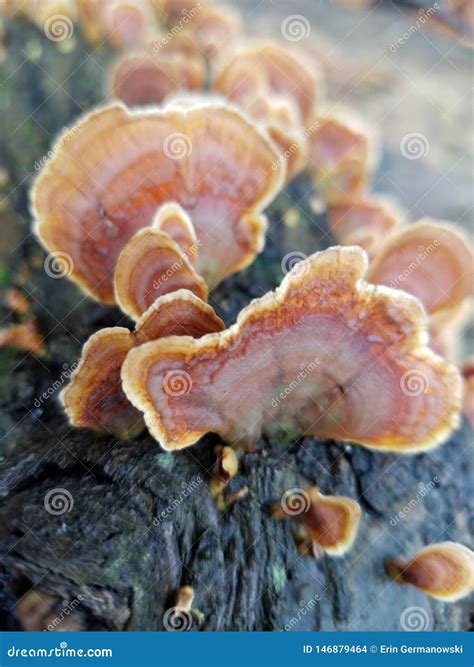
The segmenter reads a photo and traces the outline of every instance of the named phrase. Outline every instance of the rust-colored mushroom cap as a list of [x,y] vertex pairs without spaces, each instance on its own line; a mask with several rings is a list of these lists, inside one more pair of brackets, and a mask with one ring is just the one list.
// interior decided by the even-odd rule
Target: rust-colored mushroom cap
[[391,205],[383,200],[372,197],[362,197],[337,203],[328,208],[328,227],[334,238],[343,245],[358,245],[366,251],[370,259],[379,251],[381,245],[400,223],[399,217]]
[[309,167],[326,200],[331,204],[336,204],[359,196],[365,187],[372,170],[374,159],[374,143],[368,131],[362,127],[351,117],[340,117],[336,115],[324,115],[315,119],[311,125],[317,129],[308,135],[308,147]]
[[133,319],[138,319],[153,303],[158,297],[182,289],[187,289],[206,301],[208,292],[204,280],[198,275],[186,255],[167,233],[151,228],[146,228],[137,232],[124,248],[117,261],[114,280],[116,300],[121,309]]
[[[310,67],[301,55],[297,55],[277,43],[270,42],[260,45],[247,47],[236,53],[228,64],[224,66],[217,76],[213,86],[216,91],[231,99],[242,101],[242,94],[247,100],[249,92],[256,91],[266,94],[276,94],[289,99],[295,103],[300,115],[300,120],[304,125],[314,113],[318,102],[320,93],[319,76],[315,67]],[[258,72],[258,78],[252,78],[251,74],[246,73]]]
[[[291,433],[306,433],[356,442],[379,450],[413,452],[429,449],[445,439],[458,424],[461,404],[461,379],[457,369],[428,349],[425,314],[418,300],[405,293],[365,284],[362,280],[367,267],[367,255],[358,247],[336,247],[312,256],[294,268],[276,291],[252,302],[239,316],[236,324],[226,331],[194,341],[187,337],[173,338],[146,344],[130,352],[122,369],[123,386],[130,401],[142,411],[151,434],[167,449],[177,449],[194,444],[207,432],[216,432],[229,443],[255,443],[262,431],[269,430],[277,424],[284,424]],[[184,375],[188,380],[188,390],[178,397],[169,395],[164,388],[166,375],[171,372]]]
[[419,588],[431,597],[448,602],[454,602],[468,595],[474,591],[474,553],[463,545],[453,542],[444,542],[430,545],[424,548],[407,561],[397,558],[387,560],[387,572],[391,578],[400,583],[411,584]]
[[40,174],[33,187],[32,204],[38,236],[48,250],[69,253],[73,266],[70,277],[95,298],[106,303],[114,303],[113,275],[117,258],[127,242],[140,228],[150,225],[159,205],[171,201],[179,203],[191,217],[200,243],[198,272],[212,285],[248,265],[263,246],[267,219],[260,213],[282,186],[286,166],[279,164],[272,168],[278,155],[273,143],[237,110],[215,102],[132,112],[117,104],[92,112],[59,139],[52,156]]
[[292,490],[283,495],[281,504],[274,508],[272,515],[277,518],[285,518],[292,517],[299,522],[304,525],[308,538],[312,544],[313,554],[318,555],[319,550],[331,555],[341,555],[347,552],[354,543],[361,517],[361,508],[356,501],[348,497],[328,495],[323,495],[318,486],[303,491],[299,489],[296,497],[292,498]]
[[169,95],[181,90],[194,91],[201,90],[204,86],[206,75],[205,67],[201,60],[177,53],[159,56],[145,52],[139,52],[134,54],[126,54],[116,64],[112,72],[110,86],[111,94],[130,106],[152,104],[158,104],[165,100]]
[[216,332],[224,329],[224,324],[211,307],[187,290],[181,290],[159,298],[144,314],[137,323],[134,334],[124,327],[114,327],[101,330],[91,336],[84,346],[80,363],[72,375],[70,384],[62,391],[61,399],[72,424],[76,426],[112,433],[121,438],[133,437],[143,430],[144,425],[141,413],[130,404],[122,390],[120,372],[123,361],[132,347],[161,337],[181,335],[199,337],[211,332]]
[[474,284],[474,259],[472,250],[464,237],[454,226],[424,220],[406,227],[393,234],[383,246],[372,262],[368,274],[368,279],[373,282],[404,290],[418,297],[430,316],[443,317],[455,310],[472,292]]

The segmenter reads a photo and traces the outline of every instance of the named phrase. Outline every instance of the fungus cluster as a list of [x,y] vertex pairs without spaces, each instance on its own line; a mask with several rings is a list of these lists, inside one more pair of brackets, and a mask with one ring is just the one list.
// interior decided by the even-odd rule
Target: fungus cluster
[[[464,382],[454,362],[452,333],[472,292],[472,249],[455,227],[428,220],[408,224],[392,204],[368,191],[377,152],[375,137],[352,114],[344,115],[326,104],[324,81],[315,55],[273,42],[250,44],[242,40],[242,24],[236,13],[192,0],[116,0],[96,3],[82,0],[70,15],[92,43],[107,39],[120,53],[111,66],[105,89],[120,101],[94,110],[61,135],[34,185],[31,198],[36,234],[48,252],[68,255],[72,267],[68,277],[94,299],[117,307],[134,321],[134,329],[116,326],[94,333],[84,346],[81,360],[61,398],[72,425],[133,438],[145,428],[167,451],[189,447],[210,431],[222,438],[211,473],[211,490],[223,508],[222,492],[239,470],[235,447],[255,447],[262,434],[274,433],[276,425],[295,437],[304,434],[352,442],[380,451],[411,453],[427,450],[444,442],[458,425],[463,402],[472,419],[472,364],[464,366]],[[209,292],[228,276],[249,266],[264,247],[267,222],[265,211],[285,185],[304,169],[313,179],[326,207],[328,230],[339,245],[313,254],[292,269],[277,289],[250,303],[228,329],[207,302]],[[347,497],[324,495],[314,486],[307,491],[308,505],[297,516],[280,505],[272,516],[296,519],[298,545],[302,553],[337,555],[347,552],[355,540],[361,517],[359,504]],[[472,590],[472,553],[460,545],[445,543],[428,547],[406,562],[392,559],[387,572],[397,581],[413,584],[437,598],[453,601]],[[184,586],[175,609],[190,611],[194,591]],[[40,15],[32,2],[23,12],[38,22]],[[7,10],[14,13],[18,2],[7,0]],[[43,3],[42,20],[54,4]],[[243,498],[246,487],[232,497]]]

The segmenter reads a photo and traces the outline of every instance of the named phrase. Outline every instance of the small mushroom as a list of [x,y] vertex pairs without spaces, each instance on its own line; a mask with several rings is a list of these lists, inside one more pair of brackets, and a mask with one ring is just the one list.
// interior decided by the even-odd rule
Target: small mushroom
[[46,351],[43,337],[38,330],[37,326],[36,319],[32,318],[24,322],[10,325],[0,328],[0,347],[9,347],[33,353],[38,357],[43,357]]
[[197,273],[189,260],[168,233],[151,228],[147,228],[137,232],[124,248],[117,261],[114,280],[116,300],[121,309],[133,319],[137,320],[154,302],[158,297],[182,289],[187,289],[203,300],[207,299],[208,290],[205,282]]
[[114,47],[120,49],[125,49],[134,47],[141,43],[145,42],[152,32],[155,22],[155,18],[151,3],[146,0],[107,0],[107,2],[101,3],[96,10],[95,20],[101,23],[103,32]]
[[309,167],[319,188],[329,204],[333,205],[359,197],[367,184],[373,168],[375,154],[374,141],[370,132],[359,123],[353,116],[327,115],[315,117],[312,124],[316,129],[308,137]]
[[143,430],[144,425],[141,413],[130,404],[122,390],[120,372],[123,361],[132,347],[161,337],[185,335],[199,337],[207,333],[222,330],[225,326],[210,306],[185,289],[159,298],[140,318],[133,333],[122,327],[105,328],[92,335],[84,346],[80,363],[72,375],[70,384],[61,392],[61,399],[72,425],[104,432],[110,432],[120,438],[128,438],[139,434]]
[[194,227],[189,216],[183,208],[175,202],[169,202],[159,208],[152,222],[152,227],[156,229],[167,233],[174,240],[189,259],[194,265],[196,262],[199,244]]
[[238,470],[238,459],[234,449],[232,447],[224,446],[218,446],[214,449],[217,459],[212,469],[212,478],[210,486],[212,494],[217,497],[224,491],[230,480],[234,478]]
[[[292,436],[303,433],[355,442],[378,450],[410,453],[429,449],[444,441],[459,423],[462,383],[457,369],[427,348],[426,318],[421,304],[413,297],[403,292],[367,285],[363,280],[367,267],[367,256],[357,247],[335,247],[313,255],[292,269],[277,290],[255,300],[239,316],[235,325],[224,331],[196,340],[187,337],[153,341],[130,351],[122,368],[123,387],[130,401],[143,412],[150,433],[167,449],[178,449],[192,445],[208,432],[215,432],[230,444],[255,445],[261,433],[271,431],[276,424],[284,424]],[[176,396],[166,390],[166,376],[174,371],[188,377],[187,390]]]
[[448,541],[430,545],[424,548],[408,560],[397,558],[388,559],[386,563],[387,573],[391,578],[400,583],[414,585],[431,597],[448,602],[454,602],[472,593],[474,589],[474,553],[465,546],[458,543]]
[[361,509],[358,503],[350,498],[341,496],[323,495],[318,487],[314,486],[304,491],[300,491],[298,507],[296,511],[293,502],[284,495],[281,503],[273,509],[272,514],[275,518],[293,518],[303,526],[303,530],[298,533],[299,548],[304,552],[311,553],[317,557],[323,552],[332,555],[341,555],[347,552],[354,543],[361,517]]

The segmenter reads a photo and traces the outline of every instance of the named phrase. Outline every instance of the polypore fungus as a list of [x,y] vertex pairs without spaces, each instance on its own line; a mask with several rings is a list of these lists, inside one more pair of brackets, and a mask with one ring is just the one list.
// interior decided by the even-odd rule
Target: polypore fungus
[[181,206],[173,201],[160,207],[157,212],[153,220],[152,227],[167,233],[178,245],[192,263],[196,262],[199,244],[194,227],[190,218]]
[[[293,434],[305,433],[351,441],[380,450],[415,452],[428,449],[443,441],[458,424],[461,404],[461,379],[457,370],[427,347],[426,319],[422,307],[416,299],[402,292],[366,284],[362,280],[367,267],[367,256],[358,247],[336,247],[314,255],[294,267],[277,290],[251,303],[239,316],[236,324],[229,329],[198,341],[185,337],[154,341],[129,352],[122,370],[123,387],[130,401],[143,412],[150,432],[166,449],[179,449],[193,444],[208,431],[216,432],[228,443],[254,444],[262,432],[282,423]],[[166,378],[171,372],[186,378],[186,391],[175,397],[166,391]],[[422,388],[413,392],[413,377]]]
[[454,602],[472,593],[474,589],[474,553],[466,547],[458,543],[452,542],[444,542],[426,546],[408,561],[398,558],[388,559],[386,566],[388,575],[398,583],[411,584],[422,590],[431,597],[448,602]]
[[218,446],[214,449],[217,459],[212,469],[212,478],[210,487],[213,495],[218,496],[222,493],[232,478],[237,474],[238,468],[238,459],[234,449],[232,447],[224,446]]
[[374,158],[374,145],[368,131],[362,128],[351,118],[341,118],[331,115],[325,115],[315,119],[311,126],[317,129],[308,134],[309,166],[322,193],[329,204],[335,204],[349,200],[360,195],[366,185],[373,166]]
[[368,279],[373,282],[404,290],[418,297],[430,316],[444,319],[452,314],[472,292],[474,283],[474,257],[467,241],[455,227],[426,220],[423,220],[400,230],[391,236],[383,246],[372,262],[368,274]]
[[239,103],[246,102],[254,95],[261,93],[265,95],[277,94],[293,101],[299,113],[301,123],[305,124],[314,112],[319,99],[321,86],[316,67],[310,67],[301,55],[297,55],[277,43],[270,42],[246,48],[236,53],[230,61],[219,73],[214,83],[214,89],[226,97]]
[[129,241],[120,255],[117,262],[114,279],[116,300],[122,310],[133,319],[138,319],[154,302],[158,297],[182,289],[187,289],[206,301],[208,292],[204,280],[198,275],[190,262],[180,248],[167,233],[151,228],[141,230]]
[[393,232],[400,222],[397,214],[393,209],[391,205],[381,199],[363,197],[337,203],[328,209],[328,227],[334,238],[343,245],[358,245],[366,251],[370,260],[378,250],[389,234]]
[[48,250],[68,253],[72,261],[71,278],[96,299],[110,304],[114,303],[113,276],[118,256],[128,241],[140,228],[150,225],[159,205],[171,201],[179,203],[191,217],[200,243],[198,272],[212,285],[248,265],[263,246],[267,222],[261,212],[282,186],[286,167],[278,162],[278,153],[272,142],[237,110],[212,102],[132,112],[117,104],[92,112],[61,137],[34,185],[32,200],[37,235]]
[[292,490],[283,495],[281,503],[273,509],[272,515],[277,518],[293,518],[305,528],[299,536],[299,547],[301,551],[317,556],[324,552],[330,555],[342,555],[350,549],[355,539],[361,518],[361,509],[358,503],[351,498],[340,496],[323,495],[317,486],[303,491],[299,489],[296,493]]
[[139,52],[134,54],[126,54],[116,64],[112,72],[110,86],[111,94],[129,106],[151,104],[159,104],[170,95],[182,90],[193,91],[201,90],[205,84],[206,72],[203,62],[199,59],[176,53],[168,55],[156,54],[145,52]]
[[[122,327],[105,328],[92,335],[84,346],[80,363],[72,375],[70,383],[61,394],[61,399],[72,424],[76,426],[112,433],[121,438],[131,437],[141,432],[144,427],[141,413],[130,404],[122,390],[120,372],[123,361],[132,347],[161,337],[181,335],[199,337],[211,332],[216,332],[225,328],[222,320],[216,316],[213,309],[190,292],[181,290],[159,298],[144,314],[137,323],[133,333]],[[173,378],[168,376],[168,381],[172,386]]]

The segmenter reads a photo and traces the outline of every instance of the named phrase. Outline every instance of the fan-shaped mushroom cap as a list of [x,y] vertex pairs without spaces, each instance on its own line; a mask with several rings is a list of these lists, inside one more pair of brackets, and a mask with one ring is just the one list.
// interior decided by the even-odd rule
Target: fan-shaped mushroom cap
[[[319,98],[320,91],[319,76],[315,67],[310,67],[303,57],[295,54],[277,43],[270,42],[260,45],[248,47],[236,53],[229,63],[225,65],[219,73],[214,83],[214,89],[230,99],[241,101],[246,98],[253,91],[266,94],[275,94],[288,98],[294,102],[300,114],[300,122],[306,123],[315,111]],[[259,73],[253,76],[252,72]]]
[[328,226],[334,238],[343,245],[358,245],[364,249],[370,258],[379,250],[381,244],[389,234],[393,232],[400,222],[397,212],[386,202],[380,199],[364,197],[337,203],[328,209]]
[[[404,293],[362,283],[367,264],[366,254],[358,247],[336,248],[314,255],[299,264],[287,275],[280,288],[253,302],[240,314],[236,324],[226,331],[194,341],[186,337],[153,342],[130,351],[122,370],[123,387],[131,402],[143,412],[150,432],[167,449],[176,449],[192,445],[205,433],[213,430],[229,442],[255,442],[261,432],[279,423],[292,431],[352,441],[381,450],[412,452],[428,449],[445,439],[458,424],[461,400],[461,379],[456,369],[427,348],[426,320],[422,307],[416,299]],[[179,396],[170,395],[164,388],[164,379],[170,371],[187,379],[188,389]]]
[[196,261],[199,244],[194,227],[190,218],[181,206],[174,202],[169,202],[159,208],[153,220],[152,226],[153,228],[167,233],[193,263]]
[[472,250],[466,240],[455,227],[426,220],[423,220],[400,230],[389,238],[371,263],[368,275],[370,281],[406,291],[418,297],[430,316],[441,317],[454,310],[472,293],[474,282],[474,260]]
[[91,113],[60,138],[49,161],[38,177],[32,195],[37,234],[48,250],[67,252],[74,263],[70,277],[96,298],[107,303],[114,303],[113,275],[118,255],[137,230],[150,224],[158,206],[169,201],[178,202],[191,216],[199,242],[199,273],[212,285],[232,273],[248,265],[263,246],[267,219],[259,213],[271,201],[282,185],[285,174],[285,164],[272,168],[278,155],[273,143],[237,110],[213,102],[208,104],[196,103],[188,107],[173,105],[165,109],[130,112],[120,105],[112,105]]
[[96,21],[101,20],[104,31],[111,43],[117,48],[129,48],[145,41],[149,37],[155,22],[155,18],[152,6],[147,0],[109,0],[101,5],[99,5],[101,12],[99,16],[96,16]]
[[154,4],[169,25],[173,25],[178,21],[186,16],[186,21],[192,20],[203,7],[207,5],[208,0],[153,0]]
[[204,64],[201,60],[183,55],[178,53],[159,56],[144,52],[132,54],[127,54],[118,61],[113,70],[110,84],[111,94],[130,106],[152,104],[159,104],[171,94],[181,90],[195,91],[200,90],[204,87],[206,75]]
[[368,130],[360,126],[353,117],[333,115],[326,115],[321,117],[317,117],[312,125],[316,128],[308,137],[309,166],[319,186],[327,201],[331,204],[335,204],[357,197],[365,187],[373,167],[375,154],[374,147],[374,142]]
[[219,51],[232,49],[242,30],[242,24],[239,14],[228,7],[223,6],[219,7],[205,6],[200,11],[195,14],[190,23],[186,26],[186,30],[190,33],[195,41],[199,46],[201,52],[206,59],[215,58]]
[[319,487],[316,486],[301,492],[298,498],[300,505],[296,511],[292,506],[291,497],[284,500],[273,510],[272,515],[277,518],[285,518],[292,517],[304,525],[308,536],[313,546],[313,552],[316,554],[321,550],[331,555],[341,555],[347,552],[354,543],[361,517],[361,509],[358,503],[351,498],[340,496],[324,495],[320,492]]
[[474,591],[474,553],[466,547],[458,543],[452,542],[443,542],[426,546],[408,561],[397,558],[389,559],[387,563],[387,571],[390,577],[401,583],[411,584],[419,588],[431,597],[448,602],[454,602],[468,595]]
[[203,299],[207,300],[207,286],[201,277],[197,274],[189,260],[179,247],[167,233],[155,229],[148,228],[138,231],[125,247],[118,259],[114,277],[116,299],[121,309],[133,319],[138,319],[153,303],[158,297],[175,291],[179,289],[187,289]]
[[66,411],[73,425],[100,431],[110,432],[121,438],[133,437],[143,430],[144,425],[141,413],[132,406],[123,393],[120,376],[121,366],[127,354],[132,347],[161,337],[183,335],[199,337],[211,332],[216,332],[224,329],[224,324],[211,307],[187,290],[181,290],[159,298],[143,315],[137,323],[134,334],[124,327],[114,327],[101,330],[91,336],[84,346],[80,363],[72,375],[70,384],[62,391],[61,398]]

